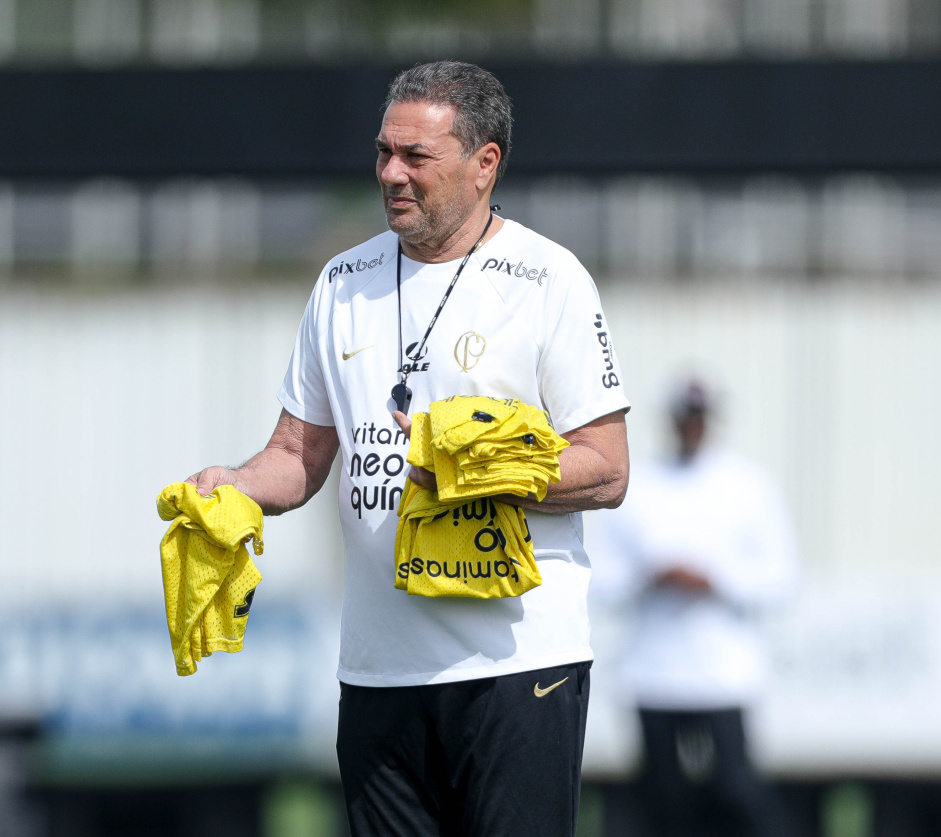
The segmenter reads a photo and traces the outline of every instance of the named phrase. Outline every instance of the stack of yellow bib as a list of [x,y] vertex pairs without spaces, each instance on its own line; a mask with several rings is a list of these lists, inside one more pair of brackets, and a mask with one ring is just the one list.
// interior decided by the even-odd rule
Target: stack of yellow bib
[[432,403],[428,413],[418,413],[413,418],[408,462],[435,472],[439,500],[448,501],[507,493],[523,496],[534,495],[540,502],[545,496],[548,484],[559,482],[558,454],[570,445],[551,428],[546,412],[516,399],[501,400],[478,396],[453,396],[448,399]]
[[407,481],[398,512],[400,517],[395,546],[396,587],[418,595],[490,598],[520,595],[541,582],[523,509],[491,499],[497,493],[544,498],[548,484],[560,481],[558,454],[569,444],[552,429],[545,412],[515,399],[501,400],[477,396],[458,396],[432,403],[428,412],[413,415],[408,462],[435,472],[438,496]]
[[263,553],[263,518],[261,509],[253,500],[229,485],[222,485],[203,498],[192,484],[175,483],[166,487],[157,498],[158,513],[162,519],[172,522],[161,543],[161,556],[168,627],[178,675],[185,676],[195,672],[197,662],[217,651],[236,652],[242,649],[249,611],[256,587],[262,579],[244,544],[251,539],[256,556]]

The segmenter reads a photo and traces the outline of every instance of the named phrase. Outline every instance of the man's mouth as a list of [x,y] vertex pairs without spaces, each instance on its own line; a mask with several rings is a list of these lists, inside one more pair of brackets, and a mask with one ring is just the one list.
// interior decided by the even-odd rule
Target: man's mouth
[[387,195],[386,202],[388,207],[392,209],[403,209],[408,207],[417,203],[416,199],[413,197],[405,195]]

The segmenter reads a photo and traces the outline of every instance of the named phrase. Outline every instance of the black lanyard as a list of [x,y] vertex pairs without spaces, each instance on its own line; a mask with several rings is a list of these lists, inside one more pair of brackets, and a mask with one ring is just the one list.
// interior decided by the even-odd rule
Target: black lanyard
[[[396,277],[397,287],[398,315],[399,371],[400,381],[392,389],[391,394],[398,410],[407,414],[411,399],[411,390],[407,386],[407,379],[410,371],[405,368],[403,357],[402,324],[401,271],[402,247],[399,240],[397,251],[397,273]],[[470,257],[480,246],[492,222],[494,209],[499,210],[500,206],[493,206],[486,226],[478,239],[463,258],[441,300],[423,336],[414,353],[415,357],[419,358],[436,322],[442,311],[457,281]]]

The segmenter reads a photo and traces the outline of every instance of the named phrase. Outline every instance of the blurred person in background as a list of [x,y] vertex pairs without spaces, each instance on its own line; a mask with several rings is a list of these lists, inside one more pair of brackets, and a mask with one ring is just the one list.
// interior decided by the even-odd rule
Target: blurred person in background
[[[510,149],[511,104],[498,79],[475,65],[439,61],[402,72],[391,85],[378,137],[376,169],[390,230],[336,257],[322,271],[302,321],[280,395],[283,411],[268,447],[239,468],[210,467],[188,479],[202,495],[229,483],[256,500],[268,515],[300,507],[321,488],[337,453],[341,451],[340,514],[345,540],[345,583],[338,676],[341,682],[337,753],[350,824],[355,837],[457,836],[470,837],[574,837],[592,658],[587,617],[589,563],[582,546],[580,511],[618,506],[626,491],[629,465],[624,415],[628,408],[593,280],[571,252],[495,212],[489,201]],[[561,482],[551,485],[543,502],[515,497],[510,501],[524,506],[543,583],[519,598],[431,598],[394,589],[394,549],[398,502],[407,471],[414,482],[434,491],[434,473],[406,466],[411,411],[427,411],[431,403],[459,394],[512,398],[541,406],[569,445],[559,456]]]
[[666,837],[718,836],[781,837],[790,834],[784,809],[773,790],[761,780],[749,758],[743,712],[760,697],[766,670],[765,653],[754,617],[767,608],[784,603],[794,590],[797,572],[796,540],[778,492],[764,471],[741,456],[710,441],[709,432],[714,412],[714,396],[700,379],[687,379],[677,388],[669,405],[676,448],[666,460],[635,464],[628,497],[620,508],[597,517],[596,573],[592,592],[607,600],[627,594],[635,608],[622,662],[626,689],[638,709],[646,759],[643,778],[657,834]]

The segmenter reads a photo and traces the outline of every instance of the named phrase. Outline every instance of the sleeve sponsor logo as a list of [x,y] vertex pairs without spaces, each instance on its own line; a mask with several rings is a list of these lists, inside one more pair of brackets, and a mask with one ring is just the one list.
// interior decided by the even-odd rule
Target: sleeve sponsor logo
[[602,376],[601,380],[605,388],[610,388],[620,386],[619,381],[614,369],[614,354],[613,343],[607,332],[602,330],[604,325],[602,314],[598,313],[595,318],[594,325],[596,329],[596,336],[601,349],[602,356],[605,368],[605,372]]
[[524,278],[530,281],[535,281],[542,287],[547,274],[547,268],[529,268],[521,261],[515,263],[505,259],[498,260],[494,258],[488,258],[482,266],[481,271],[492,270],[519,278]]
[[335,276],[373,269],[383,264],[385,255],[383,251],[379,257],[367,261],[359,259],[353,262],[340,261],[338,265],[330,268],[328,275],[328,282],[332,283]]

